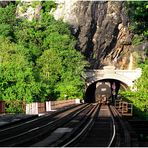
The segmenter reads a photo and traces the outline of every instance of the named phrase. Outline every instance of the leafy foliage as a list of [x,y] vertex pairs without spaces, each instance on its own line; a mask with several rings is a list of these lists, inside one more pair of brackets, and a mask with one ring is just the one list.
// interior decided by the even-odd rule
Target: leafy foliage
[[42,6],[42,10],[45,12],[49,12],[53,9],[56,8],[57,5],[56,4],[54,1],[50,0],[51,1],[43,1],[42,4],[43,2]]
[[12,39],[13,37],[13,30],[14,32],[13,28],[15,24],[16,25],[15,11],[16,7],[15,5],[10,3],[10,5],[5,7],[6,8],[0,8],[0,34],[4,36],[9,37]]
[[141,119],[141,117],[144,118],[148,119],[148,78],[147,80],[148,76],[148,61],[147,59],[145,63],[140,65],[142,69],[142,76],[138,79],[136,85],[134,86],[138,89],[137,90],[136,92],[133,92],[129,90],[121,93],[122,95],[133,103],[135,107],[135,112]]
[[139,35],[143,35],[147,40],[148,38],[148,22],[147,24],[148,20],[148,2],[146,1],[129,1],[128,4],[129,15],[131,20],[131,28],[133,31],[135,33]]
[[76,39],[72,36],[69,29],[69,25],[61,21],[57,21],[48,13],[51,9],[56,7],[55,3],[49,1],[47,2],[42,2],[43,8],[41,15],[41,19],[39,20],[28,21],[24,19],[15,19],[15,5],[11,4],[4,8],[0,8],[0,12],[1,16],[0,21],[0,30],[1,34],[0,41],[0,69],[1,73],[0,78],[0,99],[5,100],[8,107],[7,111],[12,112],[21,112],[21,102],[45,101],[51,99],[69,99],[83,96],[84,83],[81,79],[81,74],[83,73],[83,69],[86,64],[83,56],[79,52],[75,50]]
[[[130,28],[134,34],[133,41],[133,45],[137,45],[143,42],[147,42],[148,36],[148,2],[146,1],[128,1],[128,9],[130,20]],[[135,113],[140,117],[147,118],[148,120],[148,79],[147,81],[148,73],[148,60],[146,56],[146,59],[144,63],[140,63],[139,59],[137,62],[142,69],[142,74],[141,78],[138,79],[135,85],[135,86],[137,89],[136,93],[129,90],[121,93],[122,95],[133,103],[135,107]],[[147,49],[146,53],[146,55],[148,51]]]
[[37,84],[33,76],[32,65],[28,61],[25,54],[22,52],[25,50],[24,47],[22,47],[13,43],[12,44],[9,40],[2,38],[0,38],[0,48],[1,50],[0,54],[1,60],[0,69],[1,73],[0,78],[0,82],[1,94],[0,98],[7,101],[20,100],[22,100],[26,102],[30,102],[34,99],[35,95],[39,93],[39,89]]

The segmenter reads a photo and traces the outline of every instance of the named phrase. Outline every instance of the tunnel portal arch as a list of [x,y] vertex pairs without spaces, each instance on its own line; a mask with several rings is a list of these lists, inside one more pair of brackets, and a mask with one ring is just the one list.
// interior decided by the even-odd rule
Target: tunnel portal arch
[[103,77],[99,77],[95,76],[91,77],[87,80],[89,83],[87,83],[87,86],[91,85],[91,84],[96,82],[99,81],[109,79],[116,80],[120,81],[123,85],[128,86],[129,86],[129,87],[133,85],[133,81],[128,78],[127,78],[124,76],[117,74],[112,75],[114,74],[108,74],[106,75],[101,76]]
[[[113,82],[116,82],[117,87],[116,90],[117,91],[120,89],[126,89],[128,88],[132,90],[133,89],[135,80],[136,80],[140,77],[142,73],[142,69],[140,68],[138,68],[134,70],[123,70],[117,69],[113,66],[104,66],[103,69],[87,69],[85,72],[86,75],[85,80],[85,101],[88,102],[95,102],[94,93],[96,89],[96,84],[100,81],[109,81],[111,84],[111,86]],[[117,92],[115,93],[117,94]]]
[[[116,95],[117,95],[119,90],[121,89],[124,90],[128,89],[129,86],[123,82],[117,79],[101,79],[92,83],[86,88],[84,100],[86,103],[92,103],[96,102],[96,99],[95,95],[97,87],[97,83],[100,82],[109,82],[111,85],[112,86],[112,85],[115,81],[116,87]],[[111,92],[112,90],[112,89],[111,87]]]

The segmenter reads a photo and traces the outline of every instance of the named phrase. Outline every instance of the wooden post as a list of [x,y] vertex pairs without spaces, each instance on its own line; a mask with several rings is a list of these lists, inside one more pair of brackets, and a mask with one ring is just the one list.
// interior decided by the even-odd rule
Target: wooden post
[[5,113],[5,101],[0,101],[0,113]]

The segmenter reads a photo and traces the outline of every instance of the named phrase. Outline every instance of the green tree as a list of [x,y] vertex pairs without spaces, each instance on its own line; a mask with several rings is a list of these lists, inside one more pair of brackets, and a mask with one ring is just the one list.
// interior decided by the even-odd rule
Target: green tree
[[39,79],[42,84],[41,88],[42,90],[42,94],[41,98],[45,100],[47,96],[51,98],[52,97],[53,99],[54,92],[55,84],[59,81],[61,69],[62,68],[61,61],[60,57],[59,57],[57,52],[55,50],[51,49],[47,50],[45,50],[42,55],[38,58],[36,63],[38,64],[36,65],[38,73],[39,73],[38,76]]
[[57,7],[56,3],[52,0],[48,1],[42,1],[42,10],[45,12],[49,12],[53,9]]
[[84,87],[84,82],[81,78],[82,73],[84,68],[84,65],[86,65],[86,62],[85,62],[83,57],[80,53],[75,50],[73,50],[65,51],[67,50],[63,51],[61,55],[62,61],[61,81],[56,84],[56,88],[55,91],[59,94],[58,98],[64,99],[66,95],[66,98],[77,98],[77,97],[81,98],[83,97]]
[[140,118],[142,117],[146,119],[148,119],[148,78],[147,80],[148,74],[148,60],[146,60],[145,63],[140,65],[142,69],[142,75],[137,81],[135,85],[135,86],[137,89],[138,90],[134,92],[129,90],[121,93],[122,95],[128,99],[128,100],[132,102],[135,108],[135,114],[137,114]]
[[148,2],[146,1],[129,1],[128,3],[129,17],[130,15],[131,24],[131,28],[133,31],[135,33],[139,35],[143,35],[147,40],[148,38],[148,22],[147,24],[148,20]]
[[16,9],[16,5],[12,3],[9,4],[9,5],[3,8],[4,7],[0,7],[0,33],[1,35],[6,36],[12,39],[13,39],[14,35],[13,36],[14,26],[15,26],[17,22],[16,21],[15,11]]
[[[75,50],[76,39],[71,35],[68,24],[64,23],[61,21],[56,21],[52,16],[47,13],[42,13],[41,20],[28,23],[27,21],[20,24],[22,28],[18,30],[16,35],[19,43],[23,44],[33,52],[34,46],[37,50],[36,57],[34,61],[36,66],[35,69],[36,77],[41,81],[42,85],[42,92],[40,97],[43,100],[49,97],[52,98],[64,98],[66,90],[67,98],[82,97],[83,91],[83,87],[84,83],[80,78],[83,71],[85,63],[84,58],[80,53]],[[57,66],[57,71],[56,69]]]
[[8,107],[9,105],[9,109],[8,110],[12,112],[16,112],[22,110],[18,107],[17,109],[16,105],[14,109],[13,105],[14,107],[14,101],[18,100],[28,102],[30,102],[35,99],[35,95],[39,93],[39,86],[35,81],[33,74],[32,67],[31,63],[28,62],[27,55],[26,55],[22,52],[25,51],[24,47],[12,43],[7,39],[0,37],[0,61],[1,59],[0,66],[0,73],[1,71],[0,78],[1,98],[7,102],[8,101],[9,102]]
[[[143,42],[147,42],[148,36],[148,2],[146,1],[129,1],[128,3],[128,7],[131,27],[130,25],[130,27],[134,34],[133,43],[135,45],[136,45]],[[148,119],[148,115],[147,111],[148,107],[148,83],[147,79],[148,75],[148,61],[146,57],[146,61],[142,64],[143,63],[138,63],[139,65],[142,69],[142,75],[137,81],[135,87],[137,87],[137,91],[135,92],[128,91],[124,92],[122,92],[125,97],[129,99],[133,103],[136,108],[136,115],[137,113],[139,117],[142,116]]]
[[29,102],[36,101],[43,101],[51,99],[58,99],[82,97],[83,95],[84,83],[81,78],[81,75],[83,72],[84,67],[86,63],[81,53],[75,50],[76,39],[72,36],[68,24],[61,21],[56,21],[50,13],[49,13],[51,9],[56,7],[55,2],[42,2],[42,9],[41,16],[39,20],[28,21],[24,19],[15,19],[15,13],[16,5],[11,4],[4,8],[0,8],[0,12],[1,16],[0,21],[0,31],[1,35],[0,40],[0,73],[1,71],[0,80],[0,97],[7,102],[9,111],[17,112],[21,110],[21,106],[20,105],[21,101]]

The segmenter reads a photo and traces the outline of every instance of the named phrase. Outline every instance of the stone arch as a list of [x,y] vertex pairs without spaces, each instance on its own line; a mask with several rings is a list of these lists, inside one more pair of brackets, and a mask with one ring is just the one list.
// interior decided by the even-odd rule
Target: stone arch
[[88,86],[97,81],[103,80],[106,79],[112,79],[117,80],[121,82],[129,87],[131,87],[133,85],[133,81],[126,77],[118,74],[105,74],[101,77],[92,77],[90,81],[89,79],[89,83],[86,85]]
[[[134,70],[125,70],[115,69],[115,67],[113,66],[104,66],[103,69],[89,69],[85,72],[86,74],[85,84],[85,88],[86,96],[90,93],[90,97],[94,97],[94,90],[92,89],[96,89],[95,84],[99,81],[108,80],[113,82],[111,83],[112,87],[114,82],[115,81],[119,81],[117,83],[124,89],[130,88],[129,89],[133,90],[134,82],[137,79],[141,76],[142,72],[140,68],[138,68]],[[95,100],[94,98],[92,102]],[[112,81],[113,79],[114,81]],[[89,101],[89,98],[88,99]]]

